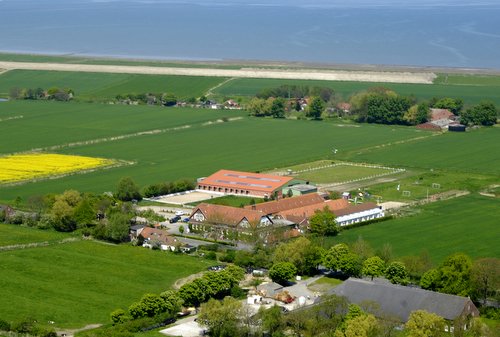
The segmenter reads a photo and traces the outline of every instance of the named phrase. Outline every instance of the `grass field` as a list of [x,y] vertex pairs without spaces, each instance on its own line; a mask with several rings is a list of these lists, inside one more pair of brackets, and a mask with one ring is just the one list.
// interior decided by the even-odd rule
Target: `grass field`
[[[125,160],[136,164],[86,174],[12,187],[2,187],[0,199],[11,200],[19,196],[24,198],[31,195],[62,192],[69,187],[79,190],[101,192],[114,190],[117,182],[122,176],[130,176],[141,186],[162,181],[206,176],[222,168],[251,171],[270,169],[329,157],[333,146],[341,152],[361,151],[368,146],[380,145],[430,135],[411,128],[365,125],[355,128],[344,128],[332,123],[288,120],[273,120],[245,117],[243,112],[218,110],[170,109],[155,107],[139,107],[93,104],[69,104],[49,102],[0,102],[0,116],[23,115],[22,119],[2,122],[3,131],[0,135],[0,153],[29,150],[35,145],[42,147],[57,146],[52,152]],[[153,134],[143,134],[132,137],[78,145],[57,147],[65,144],[104,138],[165,128],[170,131]],[[205,124],[223,116],[235,116],[241,119],[224,123]],[[297,137],[297,135],[314,135],[314,137]],[[190,128],[178,128],[188,124]]]
[[472,105],[486,99],[491,100],[500,106],[500,76],[478,76],[454,75],[448,77],[448,82],[445,83],[445,76],[441,76],[436,79],[435,83],[431,85],[423,84],[399,84],[383,83],[328,81],[287,80],[271,79],[235,79],[217,88],[214,93],[223,96],[253,96],[263,89],[279,87],[281,85],[290,85],[319,86],[332,88],[339,96],[346,100],[354,93],[374,87],[382,86],[393,90],[402,95],[413,95],[420,100],[429,99],[433,97],[447,97],[462,98],[466,105]]
[[434,263],[439,263],[447,256],[456,252],[463,252],[474,258],[485,257],[499,257],[500,253],[498,220],[500,216],[499,199],[480,196],[476,194],[421,206],[421,212],[412,216],[400,218],[371,225],[343,231],[338,237],[329,238],[328,245],[332,245],[340,242],[353,243],[360,237],[369,242],[375,249],[379,249],[386,243],[391,244],[395,257],[401,257],[411,255],[417,255],[424,250],[428,251]]
[[393,170],[381,168],[359,166],[353,165],[343,165],[341,164],[337,166],[298,173],[296,176],[298,178],[320,184],[336,183],[345,182],[357,179],[361,179],[377,175],[395,173],[395,171]]
[[231,195],[205,200],[203,201],[189,204],[195,206],[201,203],[205,203],[238,207],[249,205],[251,204],[252,200],[256,203],[262,203],[264,200],[260,198],[256,198],[246,197]]
[[121,307],[125,309],[144,294],[149,292],[158,293],[169,288],[176,279],[198,272],[209,266],[210,262],[183,255],[177,255],[125,245],[118,246],[89,241],[76,242],[37,248],[0,252],[0,259],[2,299],[0,306],[1,318],[8,321],[30,316],[41,322],[54,321],[57,327],[79,327],[92,323],[108,323],[110,311]]
[[70,88],[74,90],[76,100],[90,100],[101,101],[112,100],[119,94],[129,94],[152,93],[160,94],[166,92],[175,94],[179,98],[199,97],[206,93],[209,89],[224,81],[224,78],[216,77],[201,77],[179,76],[104,73],[67,72],[49,71],[12,70],[0,75],[0,97],[8,97],[10,89],[14,87],[27,88],[40,88],[47,89],[51,87]]
[[463,172],[480,173],[500,175],[500,128],[496,127],[478,129],[464,133],[458,133],[450,132],[437,136],[424,138],[410,142],[395,144],[383,147],[374,147],[361,151],[353,151],[346,155],[339,153],[342,159],[364,162],[378,163],[393,166],[402,165],[409,167],[432,169],[445,169],[449,171],[455,170]]
[[66,238],[70,238],[72,236],[70,234],[53,231],[45,230],[39,230],[31,228],[23,227],[15,225],[0,224],[0,247],[21,244],[49,242],[54,242],[62,240]]

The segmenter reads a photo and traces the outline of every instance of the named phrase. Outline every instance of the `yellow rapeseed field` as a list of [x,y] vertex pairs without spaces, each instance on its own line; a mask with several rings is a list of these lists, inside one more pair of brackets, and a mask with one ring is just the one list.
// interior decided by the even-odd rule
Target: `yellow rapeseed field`
[[38,153],[40,154],[19,154],[2,157],[0,157],[0,184],[47,177],[55,175],[62,175],[75,172],[113,164],[113,160],[98,158],[69,155]]

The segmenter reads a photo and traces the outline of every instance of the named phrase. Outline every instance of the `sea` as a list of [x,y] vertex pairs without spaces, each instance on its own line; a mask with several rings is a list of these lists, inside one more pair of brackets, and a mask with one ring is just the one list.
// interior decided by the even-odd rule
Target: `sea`
[[62,55],[99,56],[142,59],[177,60],[245,60],[331,64],[391,65],[401,66],[480,68],[500,69],[500,0],[285,0],[52,0],[0,0],[0,51]]

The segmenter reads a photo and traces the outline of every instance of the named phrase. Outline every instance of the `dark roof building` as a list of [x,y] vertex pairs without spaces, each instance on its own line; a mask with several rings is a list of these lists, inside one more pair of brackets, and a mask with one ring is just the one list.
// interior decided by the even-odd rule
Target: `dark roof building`
[[387,315],[397,318],[402,322],[406,322],[413,311],[420,310],[424,310],[438,315],[449,321],[454,321],[461,318],[465,319],[479,316],[479,312],[475,305],[469,298],[430,291],[423,289],[370,281],[359,279],[350,278],[343,283],[332,290],[331,294],[344,297],[351,303],[357,304],[370,303],[376,303],[379,307],[381,313],[373,313],[379,315]]

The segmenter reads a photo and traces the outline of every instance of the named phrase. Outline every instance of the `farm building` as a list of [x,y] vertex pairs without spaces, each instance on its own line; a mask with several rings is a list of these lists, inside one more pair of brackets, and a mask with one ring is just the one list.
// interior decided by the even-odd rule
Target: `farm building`
[[254,173],[226,170],[221,170],[208,177],[198,179],[197,190],[214,192],[223,194],[242,195],[258,197],[264,198],[265,197],[269,198],[273,196],[282,197],[282,189],[288,186],[303,183],[290,177],[266,174]]
[[344,226],[351,225],[357,223],[376,219],[384,217],[384,212],[381,207],[374,203],[368,202],[363,204],[349,205],[348,207],[334,211],[336,217],[336,221],[339,226]]
[[316,193],[311,193],[313,194],[308,194],[289,198],[285,198],[253,205],[245,206],[246,209],[251,209],[263,212],[265,214],[269,215],[278,213],[284,211],[297,208],[320,203],[324,202],[325,200],[323,197]]
[[222,240],[247,237],[252,237],[257,234],[262,239],[266,241],[269,235],[276,229],[281,229],[286,230],[290,227],[293,227],[294,223],[286,220],[273,218],[260,211],[213,204],[201,203],[194,209],[189,218],[189,222],[192,226],[193,231],[214,234],[218,239]]
[[[384,283],[358,279],[350,278],[345,282],[331,290],[330,294],[344,297],[351,303],[357,304],[370,303],[375,303],[377,307],[375,315],[381,317],[394,317],[403,323],[407,321],[412,311],[424,310],[442,317],[448,322],[448,330],[452,329],[453,325],[457,328],[464,329],[468,329],[471,323],[471,318],[479,316],[478,310],[470,298],[446,294],[410,287],[402,286],[384,282]],[[455,325],[459,322],[460,328]]]
[[157,245],[162,250],[166,250],[175,251],[177,246],[181,247],[183,244],[173,237],[167,234],[165,231],[154,228],[148,227],[144,227],[140,233],[139,236],[143,238],[143,247],[149,248],[153,248]]
[[319,192],[316,186],[309,184],[298,184],[296,185],[288,186],[283,189],[282,194],[285,196],[290,196],[290,197],[303,195],[308,194],[315,193]]

